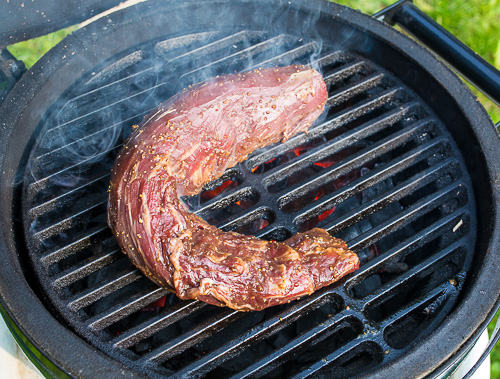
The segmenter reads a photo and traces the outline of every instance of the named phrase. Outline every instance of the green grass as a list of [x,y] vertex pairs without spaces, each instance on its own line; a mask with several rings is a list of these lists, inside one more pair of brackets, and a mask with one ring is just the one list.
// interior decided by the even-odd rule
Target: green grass
[[17,43],[8,47],[8,50],[18,59],[22,60],[28,69],[39,60],[42,56],[71,32],[78,28],[75,26],[69,28],[64,29],[36,38],[30,40]]
[[[497,68],[500,69],[500,0],[413,0],[416,5]],[[11,53],[19,59],[23,60],[29,69],[41,56],[77,27],[72,27],[41,37],[12,45],[8,48]],[[358,9],[365,13],[371,14],[396,1],[394,0],[337,0],[338,3]],[[472,89],[489,113],[495,123],[500,121],[500,109],[483,95]],[[497,344],[491,355],[491,379],[500,379],[500,344]],[[494,323],[492,322],[487,329],[492,332]],[[495,320],[499,317],[497,312]]]
[[[497,343],[491,354],[491,379],[500,379],[500,343]],[[500,311],[498,311],[493,321],[489,324],[488,328],[489,336],[492,333],[495,325],[495,323],[498,319],[500,315]]]
[[[498,69],[500,69],[500,0],[414,0],[414,4],[479,54]],[[335,2],[360,10],[365,13],[372,14],[386,6],[395,2],[395,0],[334,0]],[[473,91],[490,115],[494,123],[500,122],[500,109],[484,95],[474,89]]]

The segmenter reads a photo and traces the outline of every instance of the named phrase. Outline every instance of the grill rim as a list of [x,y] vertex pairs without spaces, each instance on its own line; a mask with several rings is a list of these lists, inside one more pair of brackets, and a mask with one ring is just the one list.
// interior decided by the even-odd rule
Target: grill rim
[[[86,48],[92,49],[93,39],[84,39],[90,30],[98,30],[101,37],[106,36],[101,27],[124,28],[129,23],[137,24],[137,16],[128,17],[128,9],[110,15],[74,33],[48,53],[30,70],[31,75],[25,75],[9,95],[0,109],[0,114],[7,115],[1,126],[6,137],[0,142],[1,166],[1,190],[3,195],[0,203],[2,227],[2,238],[0,242],[0,253],[6,258],[0,268],[0,290],[2,314],[13,321],[32,347],[42,352],[56,366],[76,376],[84,367],[86,374],[95,373],[102,376],[119,370],[128,376],[138,375],[128,371],[127,367],[96,349],[58,322],[40,301],[23,274],[20,264],[14,235],[13,200],[17,189],[11,185],[15,182],[15,170],[9,169],[17,166],[13,156],[20,157],[21,153],[9,154],[8,149],[11,133],[22,131],[32,138],[32,131],[23,130],[23,119],[32,115],[17,117],[37,96],[45,96],[49,100],[59,96],[60,91],[53,91],[51,78],[72,83],[73,73],[64,66],[73,64],[83,71],[93,68],[92,59],[101,62],[120,53],[124,49],[118,49],[118,44],[109,43],[115,48],[101,53],[106,56],[97,56],[89,52],[83,64],[79,60]],[[482,157],[490,180],[486,182],[485,191],[491,195],[491,232],[483,260],[481,268],[472,276],[468,278],[470,291],[463,295],[462,301],[446,321],[425,340],[418,344],[411,352],[376,370],[372,375],[386,376],[401,369],[422,375],[422,362],[414,359],[427,355],[430,348],[441,347],[439,352],[434,350],[432,365],[435,373],[444,371],[471,346],[493,316],[500,303],[500,299],[490,296],[489,301],[479,304],[472,300],[485,296],[479,293],[479,289],[487,288],[490,295],[500,293],[500,281],[494,282],[494,265],[499,261],[495,254],[500,248],[500,221],[499,217],[500,191],[500,162],[495,161],[495,153],[499,151],[499,138],[487,113],[477,102],[465,84],[449,69],[423,47],[390,27],[368,16],[336,4],[327,4],[320,0],[316,0],[310,8],[319,8],[340,22],[348,24],[369,34],[398,51],[440,82],[467,120],[481,147]],[[464,315],[471,320],[471,312],[480,321],[462,331],[464,326],[457,314]],[[136,33],[136,45],[149,38],[148,34]],[[71,346],[81,346],[80,355],[76,358]],[[436,341],[451,339],[456,342],[442,346]],[[145,3],[133,7],[147,10],[151,3]],[[118,26],[107,21],[119,17]],[[71,51],[77,49],[82,53],[71,57]],[[229,0],[220,0],[218,4],[230,4]],[[61,58],[66,53],[69,57],[66,61]],[[205,3],[197,1],[194,5]]]

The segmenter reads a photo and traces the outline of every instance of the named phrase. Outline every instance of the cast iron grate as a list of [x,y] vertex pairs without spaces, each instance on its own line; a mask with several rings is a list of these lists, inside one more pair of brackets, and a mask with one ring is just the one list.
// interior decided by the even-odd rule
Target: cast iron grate
[[[247,377],[316,376],[334,373],[336,377],[349,377],[394,360],[435,329],[453,307],[471,261],[475,231],[471,187],[459,153],[443,125],[424,102],[391,75],[361,56],[289,35],[273,36],[263,32],[241,31],[227,36],[220,32],[204,32],[151,43],[103,65],[81,79],[48,112],[28,159],[23,197],[25,231],[32,265],[50,310],[87,341],[141,373],[155,375]],[[124,139],[130,134],[131,126],[162,101],[189,84],[217,74],[269,65],[308,64],[312,61],[322,72],[329,87],[328,112],[309,132],[250,155],[249,159],[206,186],[201,195],[185,200],[191,209],[223,229],[249,233],[268,239],[284,239],[299,231],[319,226],[346,240],[362,261],[361,269],[346,279],[293,303],[247,314],[192,301],[183,301],[147,280],[120,251],[106,224],[106,203],[110,169]]]

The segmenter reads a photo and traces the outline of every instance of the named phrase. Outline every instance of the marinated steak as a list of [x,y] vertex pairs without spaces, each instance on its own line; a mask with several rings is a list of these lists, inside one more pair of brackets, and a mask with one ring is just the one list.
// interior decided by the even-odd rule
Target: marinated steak
[[226,169],[244,160],[254,150],[288,138],[307,129],[323,111],[327,98],[326,86],[320,74],[313,69],[295,66],[261,69],[244,73],[221,76],[198,84],[176,95],[146,117],[125,144],[112,169],[108,214],[108,222],[122,249],[142,272],[155,282],[172,290],[182,299],[195,299],[239,310],[259,310],[301,297],[335,281],[358,268],[359,260],[343,241],[332,237],[325,230],[317,229],[296,235],[283,242],[270,242],[231,232],[223,232],[187,210],[180,197],[194,195],[201,191],[204,184],[221,176]]

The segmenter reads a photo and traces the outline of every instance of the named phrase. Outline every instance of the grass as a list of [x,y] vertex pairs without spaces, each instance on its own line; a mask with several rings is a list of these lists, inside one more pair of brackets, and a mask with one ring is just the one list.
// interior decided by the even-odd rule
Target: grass
[[23,61],[28,69],[39,60],[42,56],[71,32],[77,29],[77,26],[73,26],[46,35],[26,41],[21,42],[8,46],[8,50],[18,59]]
[[[500,343],[497,343],[491,354],[490,359],[491,357],[491,379],[500,379]],[[495,322],[499,320],[500,315],[500,311],[498,311],[493,321],[489,324],[488,328],[489,336],[492,333],[495,325]]]
[[[500,68],[500,0],[414,0],[414,4],[444,27],[498,69]],[[396,1],[394,0],[334,0],[335,2],[360,10],[365,13],[371,14]],[[486,109],[495,123],[500,122],[500,109],[484,95],[472,88],[473,91]]]
[[[413,0],[416,5],[497,68],[500,69],[500,0]],[[19,59],[23,60],[29,69],[41,56],[77,27],[70,27],[42,37],[8,46],[9,51]],[[394,0],[337,0],[338,3],[358,9],[365,13],[371,14],[396,1]],[[500,122],[500,109],[483,95],[473,89],[475,93],[490,115],[495,123]],[[497,344],[491,355],[491,379],[500,379],[500,344]],[[489,332],[493,332],[493,321],[488,328]],[[495,320],[499,317],[497,312]]]

